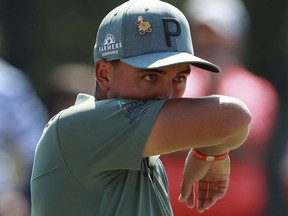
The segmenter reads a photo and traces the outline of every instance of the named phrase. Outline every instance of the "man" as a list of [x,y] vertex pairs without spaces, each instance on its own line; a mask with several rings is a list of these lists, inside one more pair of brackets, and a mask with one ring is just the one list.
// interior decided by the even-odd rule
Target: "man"
[[[62,111],[48,122],[36,151],[31,184],[32,188],[32,216],[54,215],[88,215],[151,215],[173,215],[168,194],[167,179],[159,155],[191,148],[184,169],[179,201],[184,202],[191,208],[196,203],[197,211],[202,212],[214,205],[216,201],[224,196],[228,188],[230,168],[229,151],[238,147],[245,141],[249,130],[250,116],[248,108],[240,101],[234,98],[222,96],[213,96],[195,99],[181,98],[184,92],[186,80],[190,72],[190,64],[215,72],[220,70],[216,65],[194,56],[187,20],[181,12],[170,4],[156,0],[131,0],[112,10],[103,20],[98,30],[94,52],[97,84],[95,98],[87,95],[80,94],[74,106]],[[194,198],[196,182],[199,182],[198,196]]]

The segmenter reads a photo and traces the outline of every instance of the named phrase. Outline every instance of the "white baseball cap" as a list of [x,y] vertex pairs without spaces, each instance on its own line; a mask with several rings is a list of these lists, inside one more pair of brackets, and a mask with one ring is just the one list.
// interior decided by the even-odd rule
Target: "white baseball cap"
[[240,0],[186,0],[183,4],[183,8],[182,10],[188,20],[191,21],[197,25],[205,25],[209,27],[216,33],[229,40],[232,40],[236,42],[241,40],[247,32],[249,28],[250,18],[246,7],[244,3]]

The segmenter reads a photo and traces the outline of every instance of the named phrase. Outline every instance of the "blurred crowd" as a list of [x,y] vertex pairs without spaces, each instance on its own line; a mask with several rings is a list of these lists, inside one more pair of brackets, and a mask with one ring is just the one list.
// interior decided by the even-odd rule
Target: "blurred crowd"
[[29,214],[29,208],[30,196],[29,192],[30,176],[35,148],[47,120],[46,111],[41,101],[36,94],[31,84],[23,72],[17,69],[1,59],[0,60],[0,133],[0,215],[6,216],[25,216]]
[[[251,132],[245,144],[231,154],[232,169],[229,189],[226,197],[210,210],[201,215],[208,216],[226,216],[230,215],[239,216],[283,216],[288,214],[288,117],[287,113],[288,93],[284,99],[280,98],[275,86],[268,80],[245,67],[243,60],[247,52],[247,38],[251,29],[251,18],[244,3],[239,0],[185,0],[182,9],[190,24],[195,54],[220,66],[223,71],[219,74],[207,73],[191,66],[191,74],[187,82],[187,87],[184,97],[199,97],[214,94],[222,94],[236,97],[244,101],[250,109],[252,114]],[[95,86],[94,67],[86,63],[78,63],[74,62],[57,65],[51,72],[49,78],[49,91],[40,96],[25,73],[7,62],[0,57],[0,216],[28,216],[30,212],[30,199],[29,186],[32,163],[37,142],[48,119],[53,116],[61,110],[73,105],[78,93],[93,94]],[[166,169],[169,181],[169,191],[175,216],[198,215],[196,211],[188,208],[182,203],[178,202],[182,173],[182,169],[187,152],[178,153],[161,156]],[[288,65],[285,65],[286,71],[288,75]],[[288,38],[286,44],[288,51]],[[286,32],[288,37],[288,26]]]

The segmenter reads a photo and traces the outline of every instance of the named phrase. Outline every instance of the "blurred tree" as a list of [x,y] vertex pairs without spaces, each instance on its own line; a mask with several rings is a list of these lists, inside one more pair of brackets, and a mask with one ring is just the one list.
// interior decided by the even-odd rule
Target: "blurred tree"
[[[273,62],[275,67],[276,68],[271,68],[271,74],[275,76],[279,79],[274,81],[278,83],[278,86],[277,86],[281,96],[280,107],[278,117],[278,123],[276,128],[276,132],[274,136],[270,145],[269,153],[267,156],[267,165],[266,165],[268,173],[267,177],[270,185],[269,189],[269,193],[270,201],[267,207],[267,212],[266,216],[284,216],[288,215],[287,196],[287,191],[284,190],[287,185],[287,181],[284,177],[284,172],[287,172],[287,170],[280,170],[284,168],[281,164],[286,156],[284,151],[287,151],[288,143],[287,144],[288,136],[287,132],[288,124],[288,116],[287,112],[288,106],[288,47],[288,1],[284,1],[285,4],[282,9],[286,11],[281,15],[282,20],[277,27],[279,27],[279,35],[275,35],[276,39],[278,37],[278,42],[274,41],[275,45],[275,52],[279,52],[276,56],[273,56],[273,52],[268,56],[275,59],[271,62],[270,66],[273,67]],[[280,64],[282,71],[277,71],[278,65],[276,64]],[[276,59],[280,55],[280,59]],[[274,31],[274,28],[270,29]],[[278,80],[282,79],[282,81]]]
[[16,66],[20,68],[26,68],[30,61],[31,51],[31,46],[27,42],[29,37],[31,37],[30,33],[32,28],[32,21],[33,17],[31,12],[32,10],[32,0],[20,1],[22,0],[12,0],[14,1],[6,0],[0,0],[0,22],[2,26],[3,34],[2,44],[1,49],[1,56],[3,57]]
[[285,82],[287,60],[285,58],[285,47],[283,43],[286,39],[283,30],[285,15],[285,6],[288,0],[253,0],[255,1],[244,0],[244,1],[250,11],[252,22],[250,40],[249,39],[250,46],[246,60],[247,65],[252,71],[266,77],[274,83],[281,97],[285,96],[287,86]]

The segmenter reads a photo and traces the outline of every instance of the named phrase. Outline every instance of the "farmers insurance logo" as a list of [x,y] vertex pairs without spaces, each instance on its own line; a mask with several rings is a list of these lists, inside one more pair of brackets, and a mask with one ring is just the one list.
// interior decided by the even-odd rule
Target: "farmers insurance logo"
[[115,37],[111,34],[107,34],[105,37],[104,41],[103,46],[99,47],[99,53],[102,53],[102,57],[109,55],[118,54],[118,49],[121,48],[122,48],[122,42],[116,43]]

